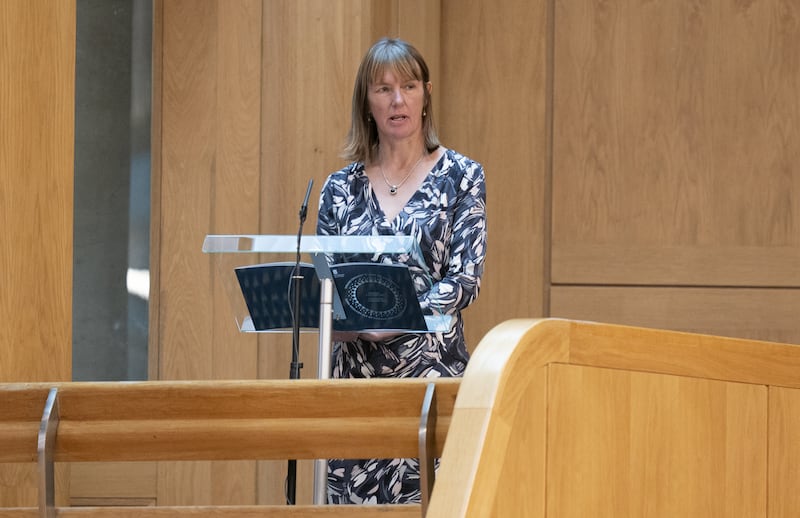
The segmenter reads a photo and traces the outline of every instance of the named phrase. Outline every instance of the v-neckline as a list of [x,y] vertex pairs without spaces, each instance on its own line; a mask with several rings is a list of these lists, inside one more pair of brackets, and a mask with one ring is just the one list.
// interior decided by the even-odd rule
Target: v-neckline
[[390,218],[383,207],[375,189],[368,177],[367,180],[373,201],[376,209],[380,214],[384,221],[391,227],[401,216],[411,204],[420,192],[420,188],[428,182],[431,171],[429,171],[420,184],[395,214]]
[[423,187],[430,181],[433,174],[439,167],[440,163],[446,155],[448,150],[445,148],[426,173],[411,195],[400,208],[397,213],[390,218],[386,212],[379,199],[376,190],[373,185],[372,181],[366,173],[366,166],[364,166],[363,173],[369,189],[371,193],[371,197],[374,202],[376,209],[380,214],[385,223],[394,229],[394,225],[406,210],[419,195]]

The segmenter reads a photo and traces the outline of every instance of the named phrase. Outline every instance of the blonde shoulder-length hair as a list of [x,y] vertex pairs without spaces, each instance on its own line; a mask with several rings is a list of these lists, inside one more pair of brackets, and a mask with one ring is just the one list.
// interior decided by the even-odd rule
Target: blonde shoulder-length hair
[[435,127],[431,97],[427,84],[430,82],[429,69],[424,59],[417,49],[403,40],[392,38],[382,38],[373,45],[364,56],[358,69],[354,85],[352,100],[351,125],[343,148],[342,157],[347,160],[365,163],[374,161],[377,155],[379,140],[376,124],[370,115],[367,96],[369,85],[379,80],[387,69],[399,77],[419,80],[423,83],[424,99],[423,125],[422,130],[427,150],[432,153],[440,144]]

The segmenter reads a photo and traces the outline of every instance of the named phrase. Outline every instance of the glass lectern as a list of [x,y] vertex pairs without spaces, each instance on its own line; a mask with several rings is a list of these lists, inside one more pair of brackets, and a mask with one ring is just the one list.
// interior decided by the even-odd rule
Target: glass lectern
[[300,240],[294,235],[207,235],[203,245],[203,252],[213,254],[231,305],[237,327],[243,332],[288,332],[292,330],[293,313],[290,305],[289,284],[298,262],[301,266],[303,301],[299,317],[302,332],[319,331],[319,378],[329,377],[332,331],[403,331],[411,333],[442,332],[449,330],[453,320],[435,307],[421,307],[414,294],[428,290],[433,282],[427,269],[417,242],[411,236],[327,236],[303,235]]

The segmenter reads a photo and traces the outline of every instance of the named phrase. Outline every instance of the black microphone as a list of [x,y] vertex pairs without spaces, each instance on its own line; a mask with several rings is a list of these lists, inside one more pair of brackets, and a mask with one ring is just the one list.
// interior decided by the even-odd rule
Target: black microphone
[[[292,348],[292,358],[290,366],[290,379],[300,379],[300,369],[304,366],[299,360],[299,343],[301,296],[301,286],[303,278],[300,272],[300,252],[303,224],[306,218],[309,199],[314,180],[310,178],[305,196],[299,212],[299,225],[297,237],[297,245],[295,267],[292,275],[290,293],[293,291],[291,310],[293,319]],[[296,460],[290,459],[288,463],[285,491],[286,501],[289,505],[295,505],[296,485]]]
[[313,184],[313,179],[310,179],[308,185],[304,200],[299,211],[299,215],[301,223],[305,221],[307,214],[308,203],[312,188]]

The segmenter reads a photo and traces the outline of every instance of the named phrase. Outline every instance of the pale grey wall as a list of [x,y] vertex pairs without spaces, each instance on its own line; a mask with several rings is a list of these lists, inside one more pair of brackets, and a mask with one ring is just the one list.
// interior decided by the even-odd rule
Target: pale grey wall
[[73,380],[110,380],[145,379],[147,371],[147,301],[127,292],[128,268],[148,271],[150,192],[150,124],[152,0],[77,0],[75,156],[73,321]]

